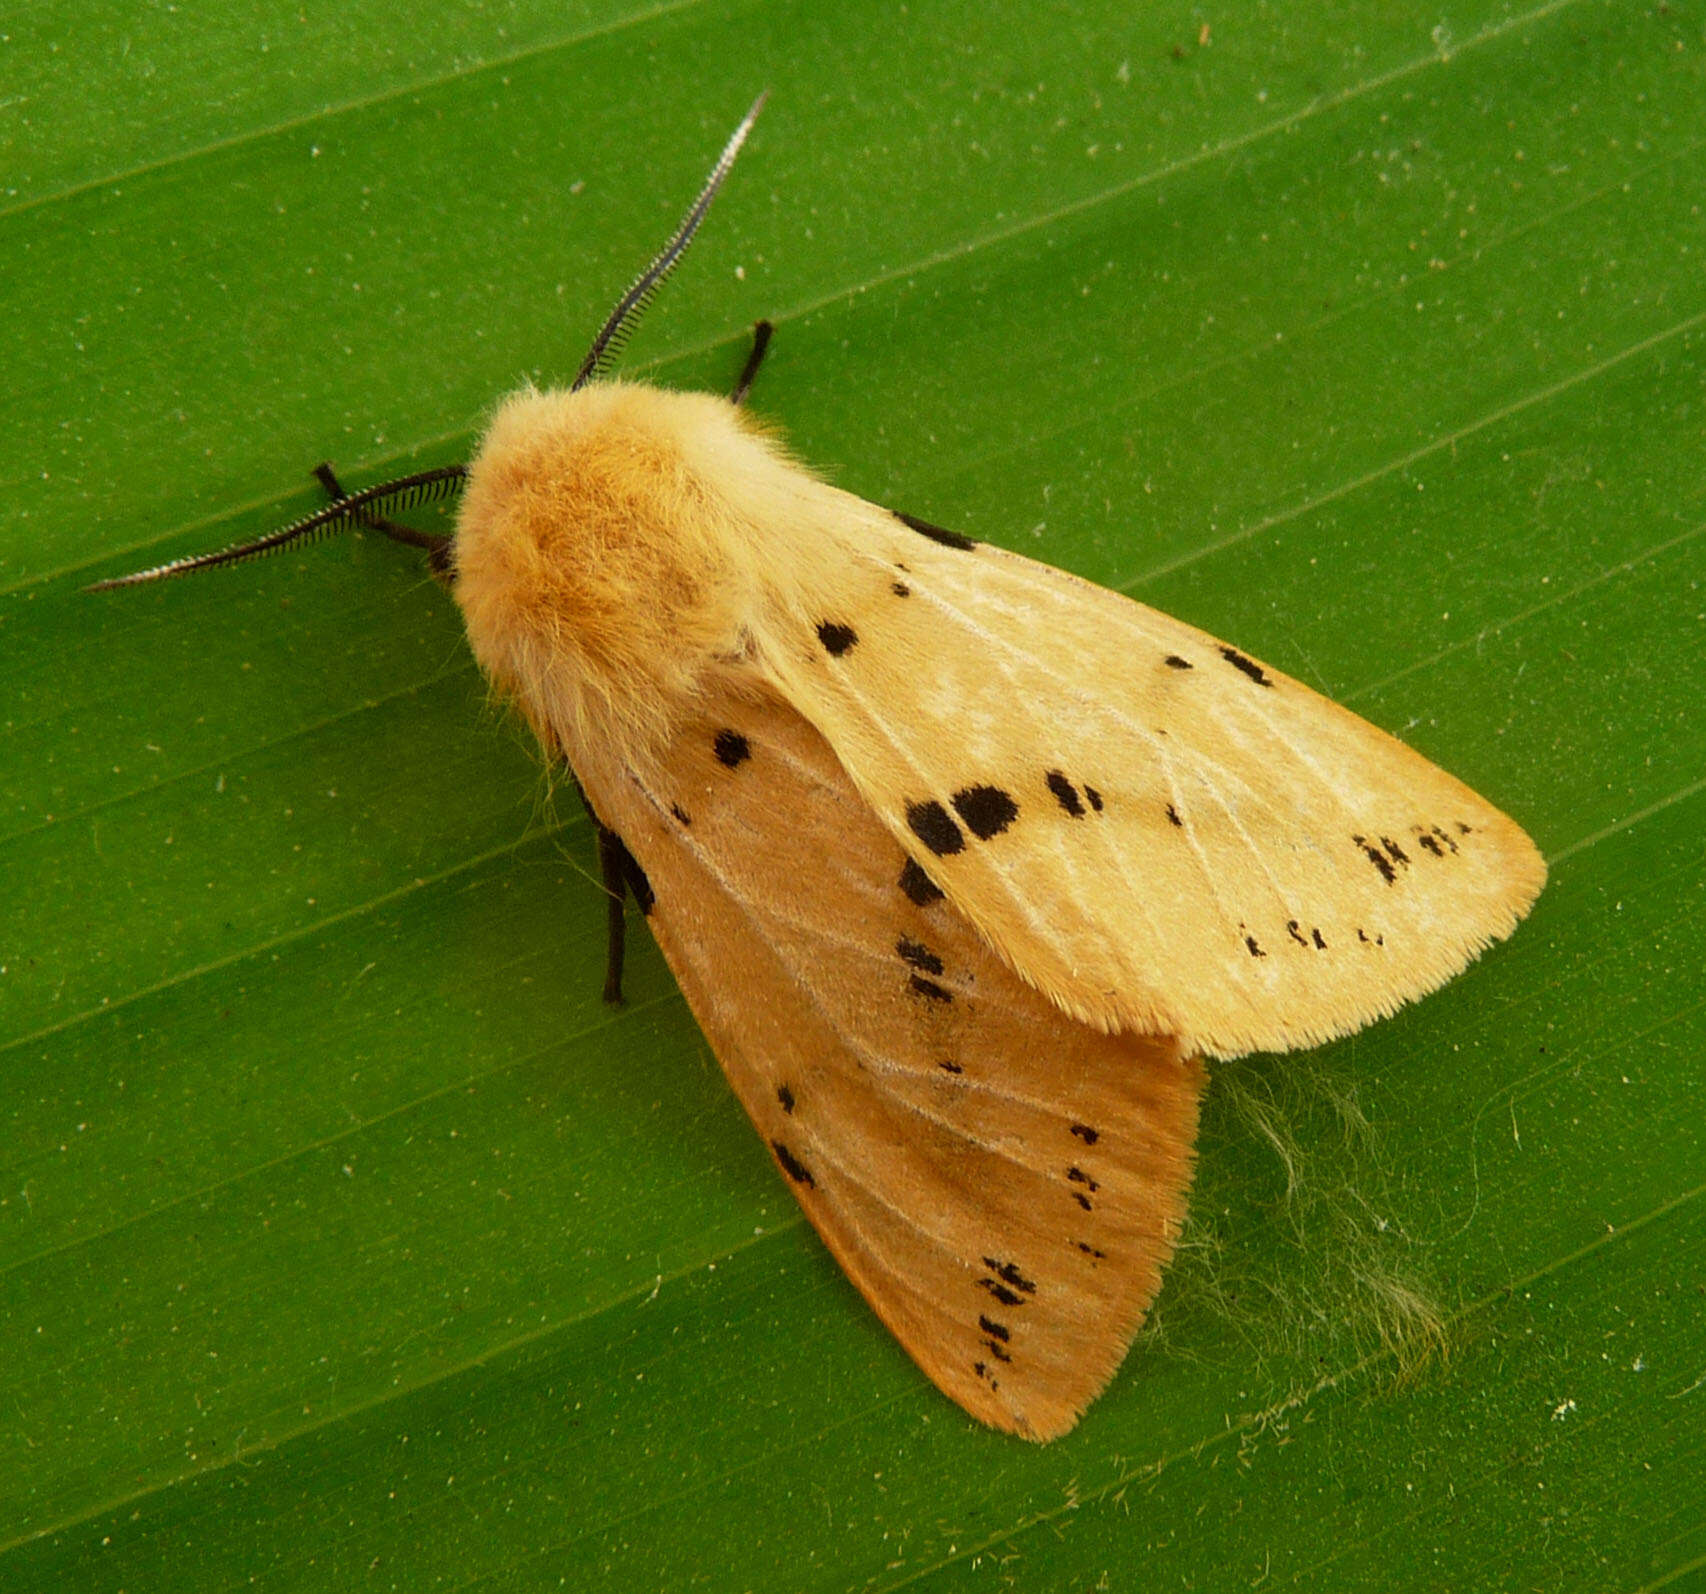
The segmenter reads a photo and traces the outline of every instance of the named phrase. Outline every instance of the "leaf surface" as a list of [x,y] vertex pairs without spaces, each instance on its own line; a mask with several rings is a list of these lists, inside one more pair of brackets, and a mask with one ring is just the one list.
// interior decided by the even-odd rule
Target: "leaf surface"
[[[34,7],[8,32],[0,518],[0,1164],[0,1588],[802,1589],[1284,1584],[1323,1588],[1671,1587],[1701,1571],[1703,1010],[1706,314],[1705,42],[1695,10],[1568,0],[1437,13],[1367,3],[1296,11],[946,3],[886,8],[702,0],[642,8],[477,7],[410,40],[380,7],[309,25],[296,7],[228,4],[216,20]],[[1429,1001],[1334,1049],[1223,1067],[1209,1087],[1193,1223],[1148,1333],[1078,1431],[1041,1451],[978,1429],[920,1378],[808,1232],[643,935],[621,1014],[600,1007],[602,912],[587,829],[484,695],[447,601],[404,549],[357,537],[189,582],[89,598],[85,581],[265,530],[311,505],[308,467],[330,457],[350,483],[465,455],[486,405],[525,375],[568,375],[608,304],[665,234],[734,120],[761,86],[772,101],[700,244],[630,348],[627,369],[680,385],[728,386],[756,315],[779,322],[755,404],[847,488],[1120,587],[1313,683],[1437,759],[1526,825],[1554,875],[1517,937]],[[1453,1354],[1401,1382],[1375,1331],[1379,1280],[1412,1280],[1443,1305]]]

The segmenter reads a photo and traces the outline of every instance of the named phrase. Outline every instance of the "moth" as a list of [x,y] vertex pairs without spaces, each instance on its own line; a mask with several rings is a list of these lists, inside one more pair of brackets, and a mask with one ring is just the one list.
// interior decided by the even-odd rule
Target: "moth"
[[[460,608],[479,665],[577,780],[593,820],[610,917],[606,998],[620,1000],[626,897],[635,899],[745,1109],[814,1227],[878,1315],[940,1389],[981,1421],[1040,1442],[1067,1432],[1116,1371],[1157,1290],[1184,1215],[1206,1058],[1307,1047],[1347,1034],[1435,988],[1515,927],[1542,889],[1544,860],[1517,824],[1399,741],[1234,646],[1072,575],[839,490],[797,460],[743,405],[771,335],[763,321],[731,397],[611,380],[608,369],[638,314],[682,257],[758,115],[762,98],[738,126],[674,235],[613,309],[568,389],[522,389],[500,402],[472,460],[346,493],[326,466],[327,507],[260,540],[99,583],[118,586],[219,566],[357,525],[421,546]],[[402,506],[459,493],[454,535],[428,535],[390,519]]]

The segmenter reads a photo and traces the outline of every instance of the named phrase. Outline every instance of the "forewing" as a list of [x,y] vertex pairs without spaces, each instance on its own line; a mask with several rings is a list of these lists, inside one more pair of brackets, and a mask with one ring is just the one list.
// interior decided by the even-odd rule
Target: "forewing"
[[827,554],[812,578],[770,605],[759,654],[776,686],[823,732],[869,804],[1013,967],[1071,1012],[1098,1024],[1179,1034],[1189,1047],[1223,1055],[1312,1044],[1349,1032],[1439,985],[1519,921],[1542,886],[1545,863],[1520,828],[1463,784],[1390,736],[1267,665],[1173,618],[1032,560],[927,529],[923,535],[886,512],[861,505],[860,540]]
[[1064,1433],[1116,1370],[1153,1296],[1183,1218],[1202,1073],[1171,1038],[1105,1033],[1075,1022],[1013,975],[863,803],[824,740],[776,695],[710,689],[698,719],[678,730],[663,768],[645,775],[584,755],[576,769],[601,820],[620,832],[651,883],[650,925],[733,1087],[814,1225],[868,1302],[937,1385],[981,1420],[1039,1441]]

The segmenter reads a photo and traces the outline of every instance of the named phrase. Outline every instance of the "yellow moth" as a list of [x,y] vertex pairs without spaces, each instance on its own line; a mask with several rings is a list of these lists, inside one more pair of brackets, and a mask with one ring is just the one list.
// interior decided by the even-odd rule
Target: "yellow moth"
[[[1116,1370],[1157,1289],[1185,1210],[1205,1057],[1304,1047],[1344,1035],[1433,989],[1514,928],[1542,888],[1545,864],[1524,831],[1472,791],[1385,733],[1234,647],[1116,593],[840,491],[799,462],[741,404],[770,334],[763,322],[734,399],[606,379],[605,369],[637,312],[684,252],[758,113],[752,107],[674,237],[613,311],[569,389],[521,390],[500,404],[472,461],[345,495],[327,468],[328,508],[260,541],[102,583],[115,586],[239,560],[328,530],[363,525],[424,546],[460,607],[477,661],[576,777],[595,821],[611,911],[608,997],[619,997],[624,896],[634,895],[740,1100],[818,1232],[877,1313],[936,1384],[981,1421],[1041,1441],[1066,1432]],[[460,490],[454,537],[411,532],[386,512]]]

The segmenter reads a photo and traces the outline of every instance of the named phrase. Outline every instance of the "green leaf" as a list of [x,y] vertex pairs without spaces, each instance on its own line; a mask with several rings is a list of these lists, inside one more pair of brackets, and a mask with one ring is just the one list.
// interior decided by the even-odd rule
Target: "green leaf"
[[[1474,1],[1455,15],[1373,3],[1209,13],[1175,4],[510,4],[412,18],[387,5],[118,8],[27,12],[3,35],[5,510],[0,523],[0,1122],[0,1589],[572,1589],[1683,1587],[1704,1569],[1706,834],[1706,404],[1706,38],[1697,6]],[[700,242],[630,349],[628,370],[676,385],[728,386],[759,314],[780,328],[754,404],[843,486],[1123,587],[1319,685],[1457,772],[1532,830],[1555,872],[1529,924],[1444,993],[1334,1049],[1219,1069],[1208,1103],[1193,1220],[1154,1324],[1075,1434],[1042,1450],[979,1429],[934,1391],[881,1329],[805,1226],[644,937],[620,1014],[599,1005],[603,915],[586,827],[484,692],[448,601],[406,549],[360,536],[160,588],[84,595],[88,580],[261,532],[313,505],[307,467],[329,456],[352,484],[466,454],[487,405],[521,378],[569,375],[609,302],[666,234],[728,130],[760,87],[772,100]],[[1442,1312],[1449,1353],[1414,1368],[1415,1297]]]

